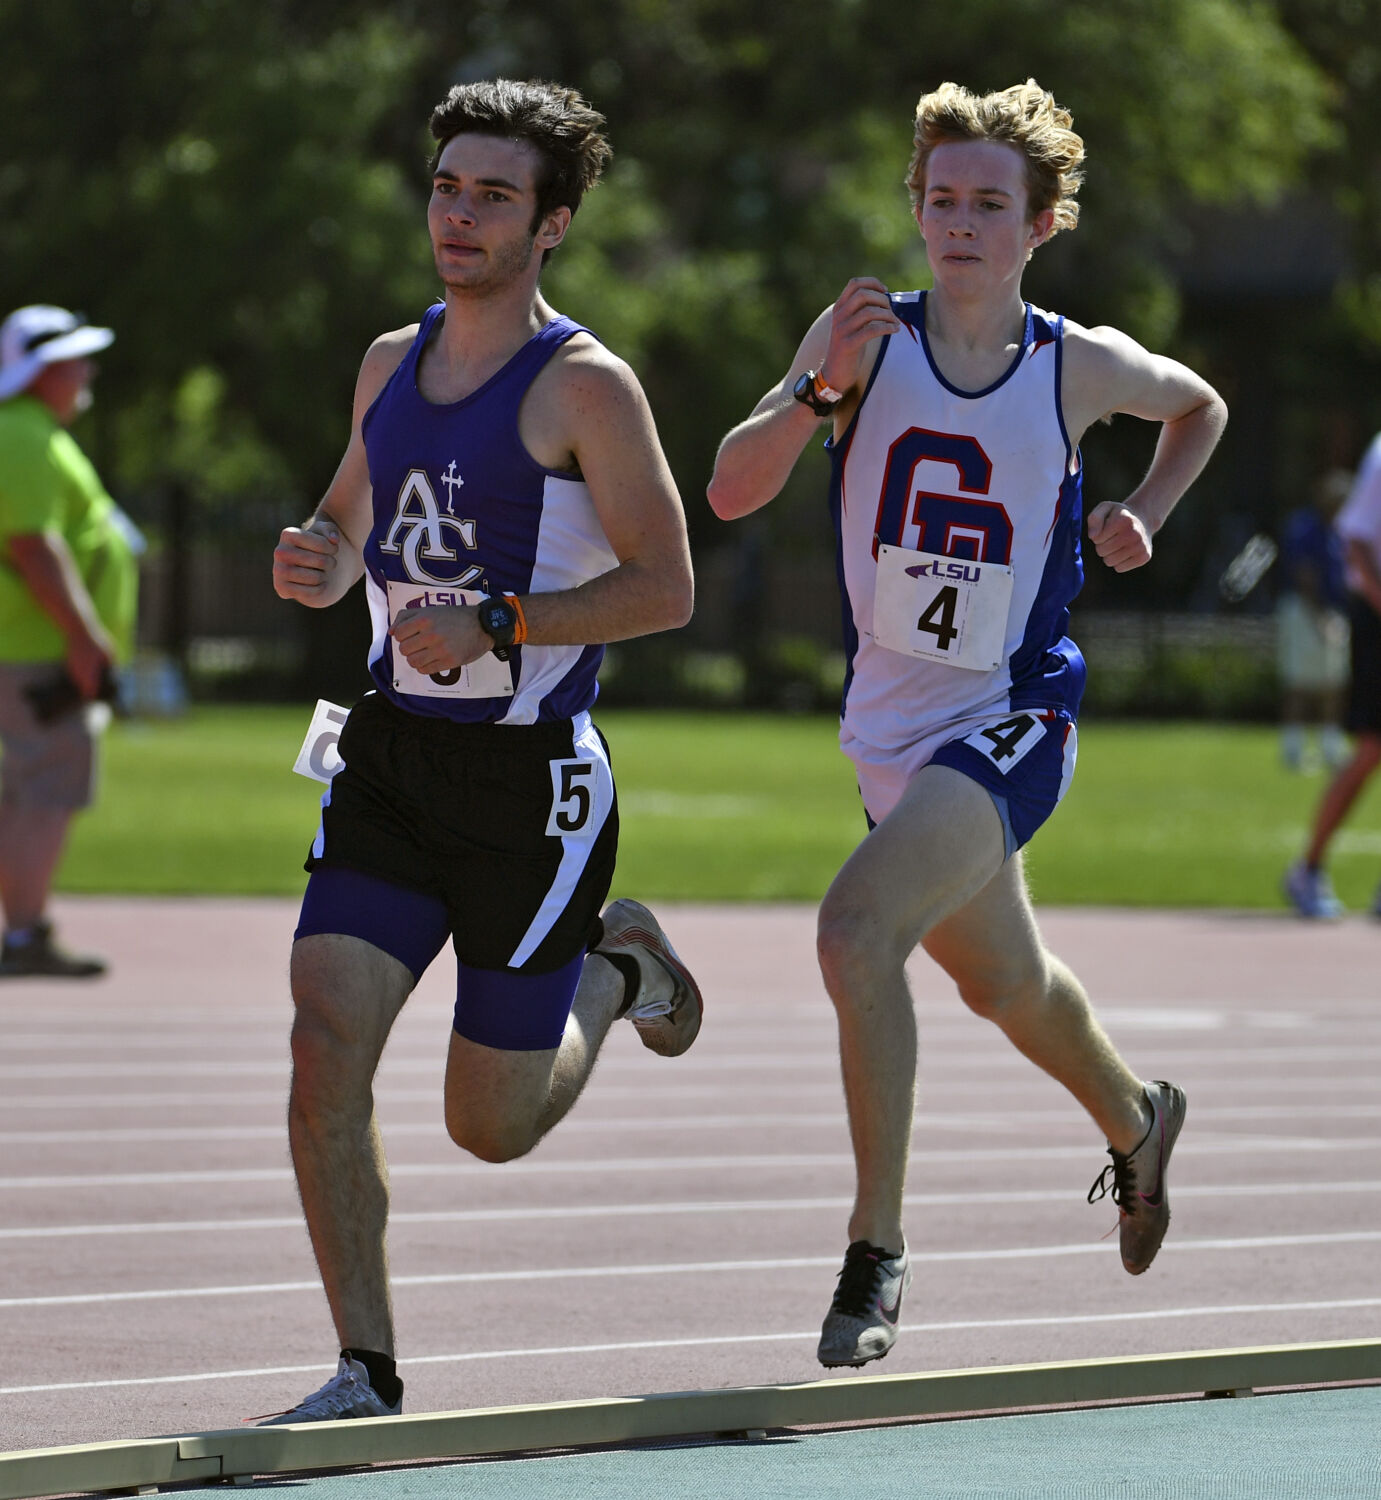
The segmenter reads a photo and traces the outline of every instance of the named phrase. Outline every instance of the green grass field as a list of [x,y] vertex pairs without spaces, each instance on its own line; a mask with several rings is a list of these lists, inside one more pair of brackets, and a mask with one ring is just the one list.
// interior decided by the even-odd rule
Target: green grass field
[[[1275,734],[1266,727],[1092,722],[1081,728],[1078,774],[1063,806],[1027,852],[1036,897],[1050,903],[1278,908],[1280,872],[1301,844],[1323,781],[1286,772],[1279,764]],[[613,748],[624,818],[617,891],[663,900],[817,900],[864,829],[857,795],[830,719],[707,714],[608,712],[599,718]],[[179,721],[117,724],[107,739],[102,793],[95,809],[79,819],[61,874],[60,888],[69,892],[297,894],[303,885],[301,862],[316,825],[319,788],[290,770],[309,718],[305,708],[200,708]],[[1366,906],[1381,876],[1381,790],[1373,785],[1335,843],[1334,882],[1349,907]]]

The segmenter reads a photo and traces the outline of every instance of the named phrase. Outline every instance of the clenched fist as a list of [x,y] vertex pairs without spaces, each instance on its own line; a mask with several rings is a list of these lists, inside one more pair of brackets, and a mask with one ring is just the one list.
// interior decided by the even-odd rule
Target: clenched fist
[[340,540],[338,529],[330,523],[314,522],[304,528],[290,527],[282,531],[273,556],[273,581],[275,590],[282,598],[313,604],[326,587],[337,565],[336,558]]

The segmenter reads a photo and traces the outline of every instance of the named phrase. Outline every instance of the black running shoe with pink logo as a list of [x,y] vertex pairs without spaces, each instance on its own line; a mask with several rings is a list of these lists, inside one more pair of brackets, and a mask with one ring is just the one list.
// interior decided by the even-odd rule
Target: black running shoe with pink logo
[[1126,1272],[1137,1276],[1150,1267],[1168,1230],[1170,1210],[1166,1177],[1168,1162],[1186,1116],[1186,1097],[1180,1088],[1163,1080],[1145,1083],[1144,1091],[1153,1113],[1152,1125],[1141,1142],[1128,1156],[1108,1148],[1111,1164],[1103,1169],[1089,1191],[1088,1201],[1095,1204],[1110,1193],[1119,1210],[1120,1252]]
[[862,1239],[849,1245],[832,1303],[823,1327],[816,1357],[826,1367],[858,1366],[887,1355],[896,1339],[902,1299],[912,1280],[907,1249],[894,1256]]

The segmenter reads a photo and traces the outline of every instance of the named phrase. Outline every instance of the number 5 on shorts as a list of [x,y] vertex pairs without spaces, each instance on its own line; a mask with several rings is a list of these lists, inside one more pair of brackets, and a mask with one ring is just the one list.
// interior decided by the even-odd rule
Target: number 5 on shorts
[[582,833],[589,827],[595,807],[596,776],[597,764],[590,760],[569,759],[550,761],[553,789],[553,803],[546,830],[547,837],[568,837]]

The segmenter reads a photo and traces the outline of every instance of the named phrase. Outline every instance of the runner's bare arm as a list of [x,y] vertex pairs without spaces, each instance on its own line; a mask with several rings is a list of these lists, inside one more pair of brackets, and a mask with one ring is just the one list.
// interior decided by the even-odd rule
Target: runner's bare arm
[[1121,412],[1162,424],[1153,460],[1143,480],[1124,502],[1104,501],[1088,515],[1088,532],[1099,557],[1117,572],[1129,571],[1151,560],[1152,539],[1208,461],[1227,423],[1227,407],[1215,390],[1185,364],[1151,353],[1125,334],[1109,328],[1085,329],[1067,324],[1062,402],[1068,432],[1075,444],[1092,422]]
[[[533,392],[543,411],[543,427],[562,434],[556,446],[574,458],[618,565],[573,589],[520,595],[528,645],[592,644],[631,638],[677,627],[689,620],[694,597],[691,564],[681,501],[661,447],[645,394],[628,366],[598,346],[575,348],[562,358],[555,378]],[[475,607],[434,607],[400,611],[390,632],[409,664],[422,673],[449,670],[478,659],[492,648],[492,640],[479,626]]]
[[523,604],[528,617],[529,640],[537,644],[589,643],[625,639],[679,627],[689,620],[693,606],[693,575],[681,499],[662,450],[646,395],[629,367],[599,347],[572,354],[557,392],[572,453],[619,566],[571,590],[534,596]]
[[409,348],[416,333],[416,326],[380,336],[366,353],[356,382],[350,440],[334,477],[311,518],[301,526],[284,528],[274,552],[273,577],[275,591],[281,596],[319,609],[339,601],[363,573],[362,549],[372,524],[372,496],[362,434],[363,417]]
[[723,519],[735,519],[759,509],[777,496],[809,441],[824,419],[793,397],[793,389],[801,374],[812,369],[843,396],[834,416],[836,434],[841,433],[852,418],[881,347],[880,339],[901,325],[892,311],[885,285],[873,278],[856,278],[848,283],[837,302],[823,312],[806,334],[785,377],[721,443],[708,493],[711,508]]

